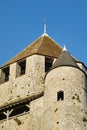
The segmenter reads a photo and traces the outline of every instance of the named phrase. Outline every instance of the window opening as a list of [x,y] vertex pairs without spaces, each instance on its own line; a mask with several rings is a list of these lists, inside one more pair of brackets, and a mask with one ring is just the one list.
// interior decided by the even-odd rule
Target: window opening
[[26,60],[24,60],[17,63],[17,77],[25,74],[26,66]]
[[63,91],[59,91],[58,93],[57,91],[57,101],[62,100],[64,100],[64,92]]
[[3,120],[7,118],[5,114],[5,112],[6,114],[8,110],[11,111],[12,109],[11,115],[10,113],[9,117],[17,116],[30,111],[29,105],[29,101],[25,101],[27,102],[20,103],[10,107],[3,109],[0,110],[0,120]]
[[11,67],[7,67],[3,69],[2,70],[2,78],[3,82],[9,81],[9,68]]
[[29,108],[25,105],[18,107],[13,109],[12,113],[11,113],[10,117],[15,116],[21,114],[25,112],[28,112],[29,110]]
[[53,59],[51,58],[45,58],[45,72],[46,72],[51,68],[53,63]]

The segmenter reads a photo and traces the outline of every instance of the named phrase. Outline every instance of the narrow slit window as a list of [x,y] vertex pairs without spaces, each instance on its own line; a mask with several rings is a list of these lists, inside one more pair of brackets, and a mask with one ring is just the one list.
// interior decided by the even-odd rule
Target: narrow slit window
[[61,101],[64,100],[64,92],[63,91],[59,91],[58,93],[57,91],[57,101]]
[[45,58],[45,72],[46,72],[51,68],[53,63],[53,59],[51,58]]
[[26,68],[26,60],[24,60],[17,63],[17,69],[16,76],[18,77],[25,74]]

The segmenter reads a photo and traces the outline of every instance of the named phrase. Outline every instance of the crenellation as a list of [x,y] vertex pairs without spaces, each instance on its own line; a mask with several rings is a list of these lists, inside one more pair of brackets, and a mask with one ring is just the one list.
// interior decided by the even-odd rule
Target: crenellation
[[[0,90],[2,86],[2,95],[1,100],[3,100],[3,103],[8,104],[9,104],[18,100],[20,100],[33,95],[33,94],[37,94],[43,91],[44,87],[44,74],[45,76],[44,67],[44,63],[43,65],[44,60],[44,56],[41,56],[36,55],[32,56],[28,58],[26,58],[26,70],[27,70],[25,74],[21,75],[16,77],[17,69],[17,63],[14,63],[10,65],[10,72],[9,81],[2,84],[1,83]],[[6,91],[6,94],[4,91],[4,87]],[[36,58],[36,63],[35,61]],[[33,79],[33,83],[32,81]],[[7,91],[6,89],[7,87]],[[3,95],[5,94],[5,96]]]
[[44,78],[45,74],[44,69],[44,56],[36,55],[32,55],[34,56],[30,56],[27,60],[27,68],[26,66],[27,70],[27,73],[26,73],[29,78],[27,78],[28,82],[27,80],[28,84],[28,86],[30,81],[30,88],[29,86],[30,89],[30,93],[35,93],[42,92],[44,88]]
[[16,63],[14,63],[10,65],[10,75],[9,82],[14,82],[14,81],[16,77]]

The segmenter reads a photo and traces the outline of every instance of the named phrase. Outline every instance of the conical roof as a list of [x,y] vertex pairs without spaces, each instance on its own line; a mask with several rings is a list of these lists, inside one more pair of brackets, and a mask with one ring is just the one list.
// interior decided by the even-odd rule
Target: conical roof
[[42,55],[47,56],[53,57],[57,58],[60,54],[62,50],[62,48],[50,37],[46,34],[44,34],[41,36],[30,45],[23,50],[18,54],[6,63],[4,66],[6,66],[22,59],[34,54]]
[[75,60],[70,54],[67,50],[64,49],[61,53],[60,55],[55,62],[52,68],[50,69],[52,69],[62,66],[69,66],[78,67],[78,65],[77,65]]

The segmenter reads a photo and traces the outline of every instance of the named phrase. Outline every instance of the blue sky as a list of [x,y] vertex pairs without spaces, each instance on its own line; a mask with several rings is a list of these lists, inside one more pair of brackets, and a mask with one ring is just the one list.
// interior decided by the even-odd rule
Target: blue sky
[[75,57],[79,60],[83,62],[87,65],[87,0],[0,0],[0,66],[1,66],[10,59],[35,40],[40,36],[43,34],[44,20],[44,18],[46,18],[47,28],[47,34],[53,38],[57,43],[63,47],[64,43],[65,44],[69,52]]

